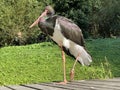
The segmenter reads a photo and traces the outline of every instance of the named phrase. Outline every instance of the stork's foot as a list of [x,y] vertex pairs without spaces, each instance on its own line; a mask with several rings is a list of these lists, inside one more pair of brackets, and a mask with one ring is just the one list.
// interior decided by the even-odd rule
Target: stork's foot
[[66,80],[62,81],[64,82],[60,82],[56,84],[60,84],[64,85],[68,83],[68,81]]
[[74,79],[74,69],[72,69],[70,73],[70,81],[73,81]]

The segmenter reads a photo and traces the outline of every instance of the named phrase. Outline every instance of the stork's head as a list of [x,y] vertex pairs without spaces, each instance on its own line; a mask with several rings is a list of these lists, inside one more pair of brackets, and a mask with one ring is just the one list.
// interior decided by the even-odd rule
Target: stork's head
[[45,10],[47,10],[47,14],[45,15],[50,16],[51,16],[55,14],[55,13],[54,9],[50,6],[46,6]]
[[39,17],[30,27],[31,28],[37,24],[38,24],[38,22],[42,19],[40,18],[49,17],[55,14],[55,13],[54,9],[50,6],[46,6],[44,11]]

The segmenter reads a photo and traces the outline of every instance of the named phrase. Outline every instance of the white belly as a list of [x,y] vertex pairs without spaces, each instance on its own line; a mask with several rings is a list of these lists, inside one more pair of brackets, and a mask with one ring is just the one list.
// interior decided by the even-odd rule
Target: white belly
[[60,46],[65,46],[63,47],[69,48],[70,44],[69,40],[65,38],[61,32],[61,30],[60,26],[57,21],[56,19],[56,23],[53,35],[51,38]]
[[59,24],[58,24],[56,20],[56,24],[53,35],[51,38],[60,46],[64,46],[67,50],[68,48],[70,52],[74,57],[78,57],[77,56],[80,51],[78,49],[79,47],[80,46],[70,40],[64,37],[62,33],[61,34],[61,29]]

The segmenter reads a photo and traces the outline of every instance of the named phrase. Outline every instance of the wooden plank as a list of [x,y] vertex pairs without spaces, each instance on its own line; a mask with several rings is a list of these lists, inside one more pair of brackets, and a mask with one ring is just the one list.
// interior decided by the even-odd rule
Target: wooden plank
[[42,85],[52,87],[61,88],[61,89],[74,90],[79,90],[80,89],[85,90],[89,90],[91,89],[86,87],[80,86],[76,86],[76,87],[73,85],[68,84],[64,85],[52,83],[44,83],[39,85]]
[[13,90],[4,86],[2,86],[1,85],[0,90]]
[[48,90],[66,90],[64,89],[59,88],[55,87],[52,87],[43,85],[35,84],[32,84],[28,85],[24,85],[24,86],[37,89]]
[[85,82],[74,82],[69,84],[77,85],[75,86],[79,85],[91,88],[103,89],[101,90],[106,89],[110,89],[108,90],[113,89],[111,90],[118,89],[119,90],[120,86],[110,85],[107,83],[102,84],[98,84],[97,82],[97,85],[95,81],[94,83],[92,82],[93,83],[89,82],[91,83]]
[[65,85],[56,84],[50,83],[45,83],[41,84],[44,85],[52,87],[56,87],[69,90],[112,90],[114,89],[102,88],[101,88],[90,86],[78,84],[75,84],[69,83]]
[[82,80],[85,81],[91,81],[104,82],[109,82],[107,83],[111,82],[116,83],[120,83],[120,79],[104,79],[102,80]]
[[[118,86],[119,88],[120,84],[120,83],[116,82],[112,82],[111,80],[111,82],[101,81],[87,81],[83,82],[80,82],[83,83],[91,84],[100,85],[108,85],[117,87]],[[80,83],[79,81],[76,82]]]
[[114,78],[112,79],[108,79],[104,81],[107,81],[118,82],[120,83],[120,78]]
[[117,78],[113,79],[103,80],[82,80],[70,82],[68,84],[64,85],[59,84],[55,83],[51,82],[53,83],[44,83],[36,84],[20,85],[6,86],[2,86],[1,85],[0,90],[120,90],[120,78],[115,79]]
[[[32,88],[31,88],[18,85],[14,85],[12,86],[7,86],[7,87],[12,89],[10,90],[37,90]],[[3,88],[3,90],[4,90],[4,89]]]
[[64,85],[59,85],[51,83],[43,83],[42,85],[50,86],[55,87],[63,88],[66,89],[73,89],[77,90],[78,88],[81,89],[89,90],[87,89],[91,90],[89,89],[102,90],[100,89],[105,90],[120,90],[120,83],[118,83],[120,80],[120,79],[116,79],[116,80],[113,81],[115,82],[112,82],[108,80],[82,80],[74,82],[71,82],[66,85],[62,86]]

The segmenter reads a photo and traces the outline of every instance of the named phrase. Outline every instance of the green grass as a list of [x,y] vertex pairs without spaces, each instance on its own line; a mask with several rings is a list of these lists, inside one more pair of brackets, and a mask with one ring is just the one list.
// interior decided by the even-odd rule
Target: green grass
[[[63,80],[62,63],[61,54],[60,50],[58,46],[52,43],[48,42],[46,42],[42,43],[24,46],[12,46],[1,48],[0,49],[0,85],[4,85],[21,84],[35,83],[46,82],[59,81]],[[78,62],[75,69],[75,80],[86,79],[100,79],[116,77],[120,77],[120,38],[115,39],[111,39],[107,38],[109,39],[98,39],[86,40],[86,46],[93,58],[93,62],[91,66],[89,67],[85,66],[81,66]],[[71,69],[74,62],[74,59],[66,55],[66,63],[67,75],[67,79],[70,80],[69,76],[70,70]]]

